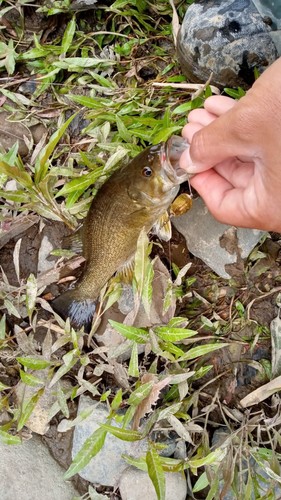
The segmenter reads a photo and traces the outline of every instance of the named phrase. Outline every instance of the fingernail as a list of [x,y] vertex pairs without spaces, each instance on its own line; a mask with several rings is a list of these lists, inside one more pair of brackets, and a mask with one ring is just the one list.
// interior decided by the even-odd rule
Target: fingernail
[[188,149],[182,153],[180,160],[180,167],[185,170],[188,174],[195,174],[200,170],[197,166],[193,164],[191,159],[190,156],[189,149]]

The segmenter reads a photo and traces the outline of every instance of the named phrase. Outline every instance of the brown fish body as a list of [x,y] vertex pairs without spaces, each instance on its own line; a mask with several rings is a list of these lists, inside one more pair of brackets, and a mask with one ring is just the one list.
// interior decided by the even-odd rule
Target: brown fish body
[[136,157],[127,165],[112,175],[99,190],[92,203],[82,229],[83,254],[86,260],[84,272],[77,284],[75,289],[71,289],[54,300],[54,308],[63,316],[69,316],[73,324],[78,327],[85,325],[91,321],[95,307],[94,303],[103,287],[116,271],[120,269],[134,254],[136,250],[138,238],[143,227],[148,233],[154,224],[165,212],[177,194],[181,180],[172,170],[164,168],[167,162],[163,143],[146,149]]

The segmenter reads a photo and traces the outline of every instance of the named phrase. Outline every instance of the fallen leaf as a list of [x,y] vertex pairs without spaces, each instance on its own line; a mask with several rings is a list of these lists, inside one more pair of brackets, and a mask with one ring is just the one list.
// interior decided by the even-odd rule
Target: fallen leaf
[[[138,429],[141,418],[146,414],[152,411],[152,406],[155,404],[159,397],[161,390],[170,383],[171,377],[169,376],[153,385],[150,392],[146,398],[142,400],[140,404],[138,405],[134,416],[132,428],[134,430]],[[149,374],[144,374],[147,376],[142,377],[142,383],[147,383],[150,375],[152,375],[151,381],[155,380],[155,375]]]
[[281,390],[281,376],[279,376],[266,384],[253,391],[240,401],[241,406],[244,408],[257,404],[271,396],[277,392]]

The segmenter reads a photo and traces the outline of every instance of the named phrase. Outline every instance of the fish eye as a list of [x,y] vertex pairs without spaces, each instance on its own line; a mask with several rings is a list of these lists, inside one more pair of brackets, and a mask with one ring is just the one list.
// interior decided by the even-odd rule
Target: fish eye
[[150,177],[152,174],[153,173],[151,168],[149,166],[145,166],[142,171],[142,175],[146,177]]

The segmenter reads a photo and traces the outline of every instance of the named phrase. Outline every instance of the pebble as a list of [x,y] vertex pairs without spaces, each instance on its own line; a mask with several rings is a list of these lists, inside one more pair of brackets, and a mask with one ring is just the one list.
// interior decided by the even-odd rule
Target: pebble
[[[157,500],[157,496],[153,485],[147,473],[133,467],[128,467],[122,474],[119,485],[119,489],[122,500]],[[166,485],[166,491],[165,500],[185,500],[187,493],[187,486],[185,476],[183,473],[165,473]]]
[[[127,462],[122,458],[123,453],[137,458],[145,454],[147,450],[147,441],[145,440],[130,442],[120,440],[108,433],[103,447],[99,453],[91,459],[88,465],[81,470],[79,474],[82,478],[87,480],[92,483],[98,483],[105,486],[116,486],[120,478],[122,473],[128,466]],[[92,406],[93,410],[89,417],[84,420],[75,427],[72,451],[72,458],[74,458],[83,445],[85,441],[93,432],[99,428],[101,423],[106,423],[109,414],[107,408],[106,404],[97,404],[90,398],[86,396],[80,396],[78,411],[79,414],[88,408]],[[117,426],[116,421],[112,425]]]

